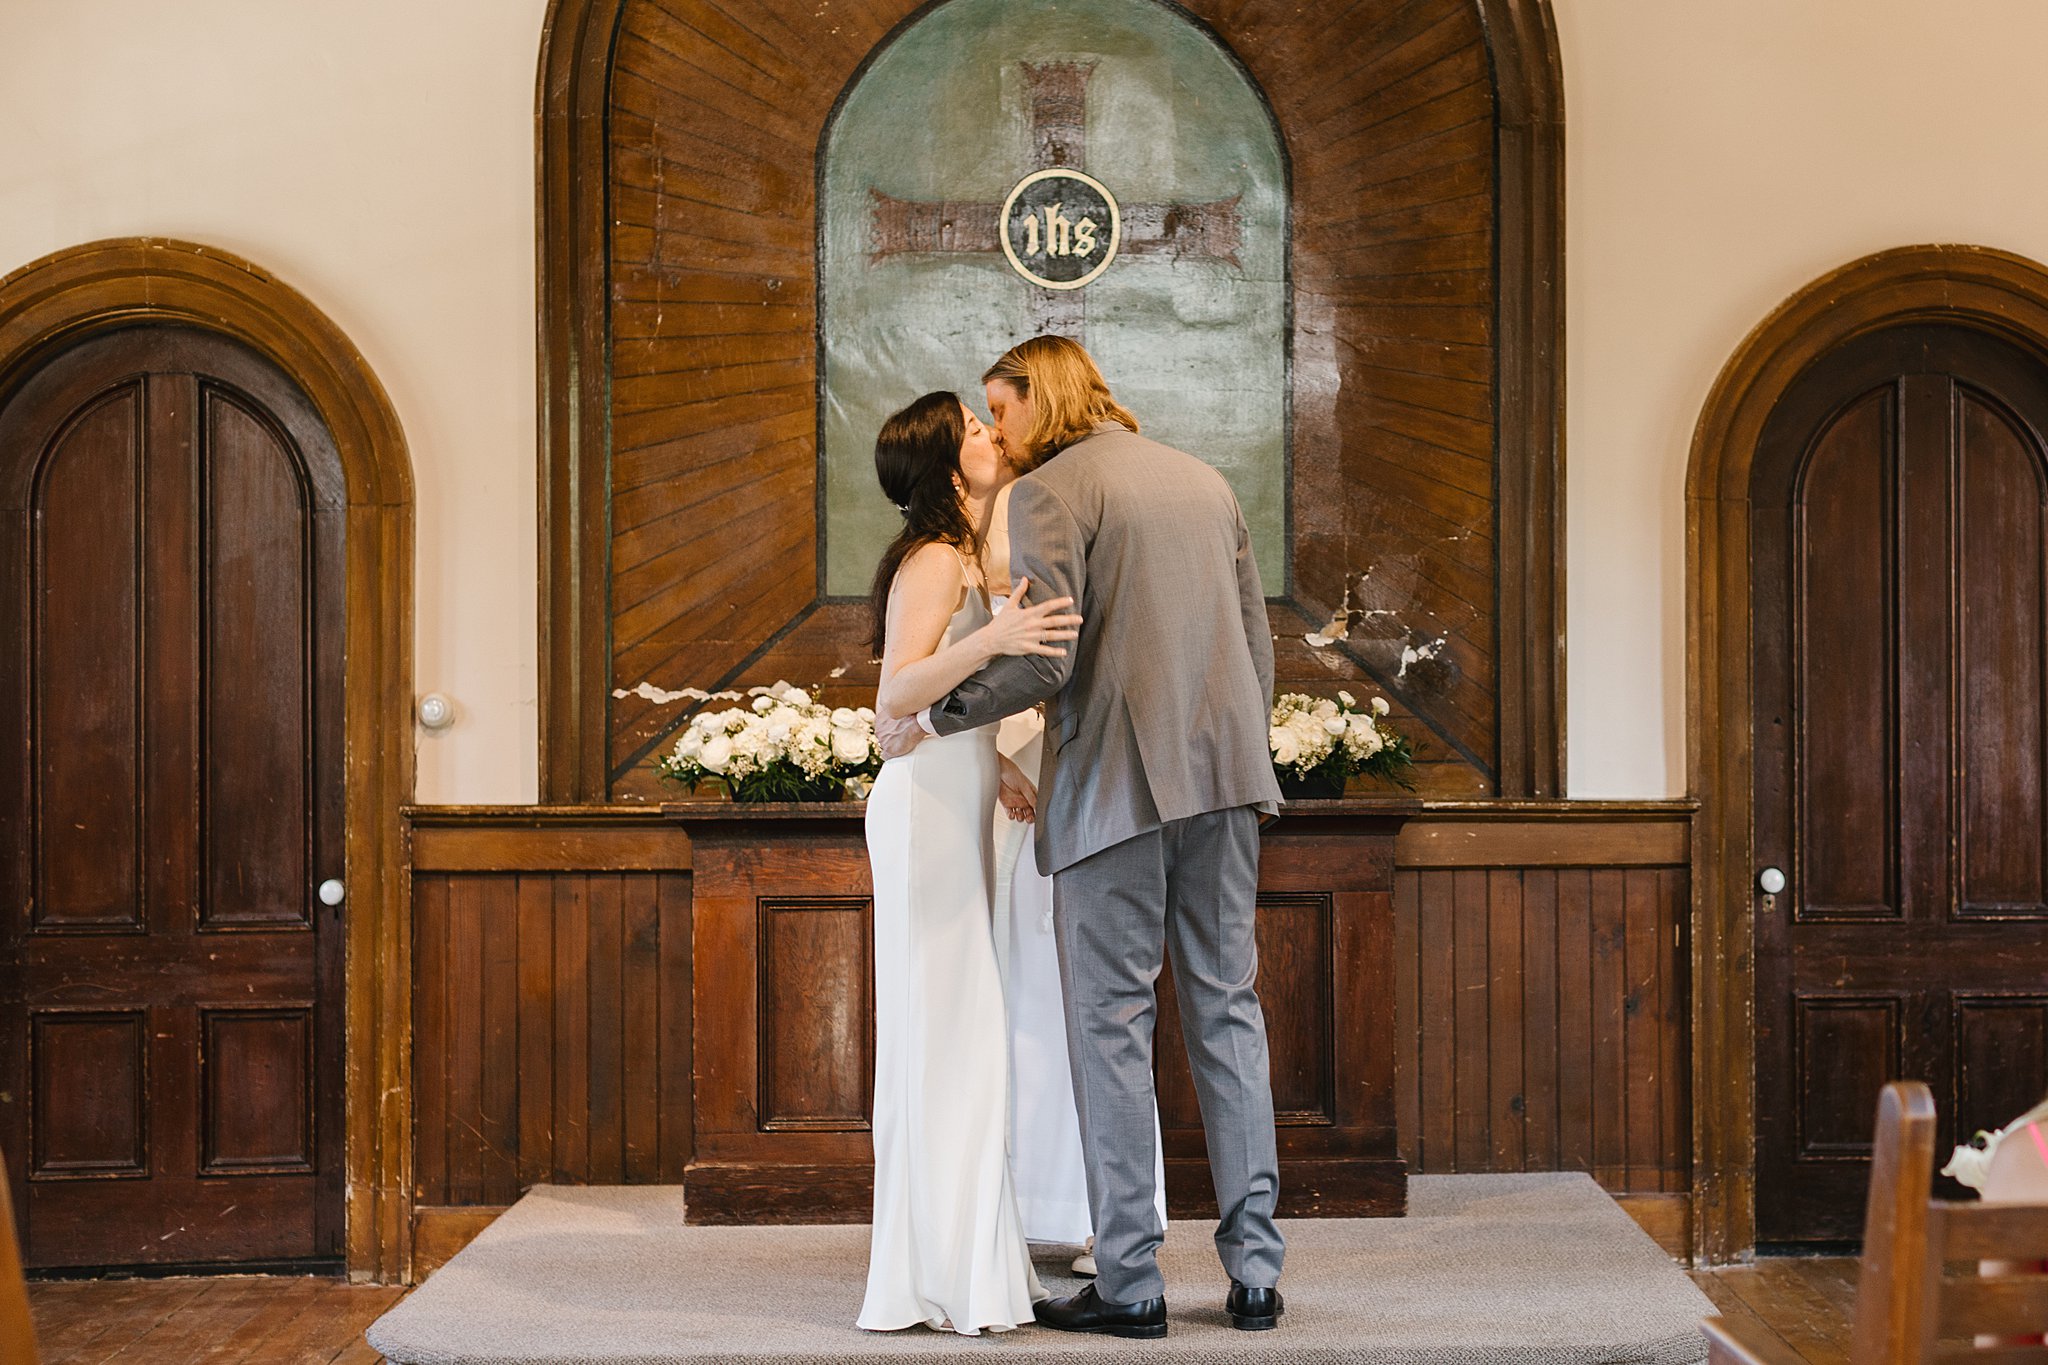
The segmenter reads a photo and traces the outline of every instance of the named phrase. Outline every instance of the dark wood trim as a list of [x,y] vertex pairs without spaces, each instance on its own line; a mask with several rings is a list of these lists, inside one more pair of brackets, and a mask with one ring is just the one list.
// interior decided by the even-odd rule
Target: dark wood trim
[[1881,252],[1847,265],[1801,289],[1755,329],[1728,360],[1702,410],[1692,444],[1687,483],[1688,763],[1690,787],[1700,800],[1692,852],[1693,1247],[1702,1266],[1749,1260],[1755,1241],[1754,934],[1751,717],[1749,500],[1752,468],[1766,420],[1787,387],[1817,357],[1878,328],[1933,321],[1979,328],[2048,360],[2048,267],[2007,252],[1968,246],[1912,246]]
[[449,1261],[507,1210],[507,1206],[422,1206],[414,1209],[412,1224],[413,1247],[410,1283],[417,1284]]
[[[690,801],[668,805],[502,806],[406,806],[415,872],[689,871],[692,859],[686,827],[693,823],[818,817],[811,807],[769,808]],[[1423,803],[1396,840],[1396,866],[1403,868],[1656,867],[1687,865],[1694,801],[1684,799],[1648,801],[1472,801]],[[858,821],[864,807],[852,802],[832,810]],[[1308,803],[1292,804],[1292,819],[1312,813]]]
[[1691,1223],[1690,1196],[1683,1193],[1620,1193],[1613,1196],[1617,1204],[1654,1240],[1675,1260],[1683,1264],[1691,1264]]
[[300,386],[319,412],[340,454],[346,482],[345,698],[346,1064],[346,1260],[351,1274],[384,1282],[403,1278],[409,1241],[410,1115],[410,904],[400,807],[411,795],[413,774],[411,715],[413,526],[411,466],[401,428],[381,383],[348,338],[311,301],[258,266],[218,249],[168,239],[128,238],[85,244],[47,256],[0,280],[0,397],[62,347],[123,326],[161,321],[230,336],[269,359]]
[[413,869],[418,872],[508,872],[527,873],[602,869],[614,872],[685,872],[690,870],[690,842],[673,831],[588,829],[546,830],[540,839],[534,826],[505,829],[475,829],[429,826],[413,830]]
[[[537,93],[538,329],[540,617],[538,633],[541,800],[566,803],[606,800],[609,691],[609,431],[607,119],[611,58],[625,0],[552,0],[544,30]],[[1558,796],[1565,791],[1563,439],[1564,384],[1563,85],[1556,27],[1549,0],[1473,0],[1486,36],[1497,108],[1497,297],[1495,318],[1498,470],[1499,792],[1506,796]]]
[[1690,820],[1683,815],[1658,819],[1561,819],[1556,817],[1524,822],[1440,819],[1425,819],[1405,829],[1396,846],[1396,865],[1402,869],[1449,868],[1681,867],[1687,862]]
[[609,668],[609,357],[606,338],[609,269],[606,138],[611,52],[625,0],[551,0],[542,39],[537,98],[538,148],[537,204],[539,469],[538,473],[540,793],[545,802],[568,803],[605,799]]
[[414,873],[484,872],[641,871],[685,872],[691,867],[688,838],[652,806],[407,806],[404,811],[410,835]]
[[1565,589],[1564,466],[1564,89],[1556,25],[1549,0],[1477,0],[1493,68],[1497,117],[1496,228],[1496,423],[1498,495],[1499,791],[1503,796],[1562,796],[1565,789],[1564,593]]

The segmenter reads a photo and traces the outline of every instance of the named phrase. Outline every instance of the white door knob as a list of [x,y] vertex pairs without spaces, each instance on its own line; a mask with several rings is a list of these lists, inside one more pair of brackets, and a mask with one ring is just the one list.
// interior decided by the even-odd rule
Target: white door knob
[[341,904],[345,896],[345,888],[340,880],[331,878],[322,882],[318,889],[318,895],[323,904],[331,907]]
[[1786,885],[1786,876],[1777,866],[1763,868],[1758,877],[1758,885],[1765,894],[1774,896],[1783,891]]

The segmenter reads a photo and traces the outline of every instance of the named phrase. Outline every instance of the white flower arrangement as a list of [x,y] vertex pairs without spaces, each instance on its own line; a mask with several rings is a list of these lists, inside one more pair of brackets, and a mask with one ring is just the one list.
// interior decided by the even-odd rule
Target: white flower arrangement
[[1269,742],[1276,774],[1289,795],[1339,795],[1350,776],[1363,775],[1412,789],[1409,773],[1413,766],[1412,745],[1386,718],[1391,708],[1384,698],[1374,697],[1364,709],[1349,692],[1339,690],[1334,700],[1295,693],[1281,694],[1272,709]]
[[771,687],[750,689],[750,706],[701,711],[689,719],[670,753],[657,762],[658,775],[695,791],[703,783],[719,784],[734,801],[829,801],[864,796],[882,762],[874,731],[875,712],[868,708],[828,708],[803,689],[779,681]]

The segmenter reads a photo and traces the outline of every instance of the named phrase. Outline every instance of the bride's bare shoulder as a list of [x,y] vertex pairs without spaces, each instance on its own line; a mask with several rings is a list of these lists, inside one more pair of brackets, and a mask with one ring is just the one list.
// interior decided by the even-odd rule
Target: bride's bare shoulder
[[890,595],[897,603],[931,605],[949,602],[948,611],[956,609],[968,585],[961,555],[950,545],[933,541],[920,545],[907,554],[898,567],[891,584]]

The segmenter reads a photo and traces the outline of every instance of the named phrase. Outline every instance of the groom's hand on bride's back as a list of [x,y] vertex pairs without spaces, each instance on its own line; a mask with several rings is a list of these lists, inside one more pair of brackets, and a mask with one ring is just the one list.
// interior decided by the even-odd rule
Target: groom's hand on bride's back
[[875,722],[875,731],[878,745],[885,760],[900,757],[909,753],[926,737],[926,733],[915,717],[899,717],[878,716]]

